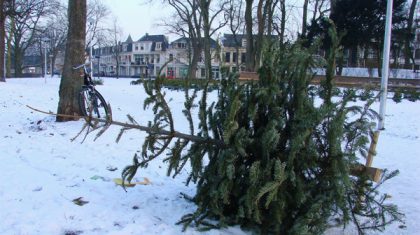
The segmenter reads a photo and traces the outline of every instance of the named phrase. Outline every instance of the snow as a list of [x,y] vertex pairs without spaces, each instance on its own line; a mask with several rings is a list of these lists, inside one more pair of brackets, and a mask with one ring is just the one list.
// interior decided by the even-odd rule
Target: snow
[[[6,83],[0,83],[0,160],[1,164],[0,177],[0,234],[182,234],[182,226],[175,224],[182,216],[195,210],[195,205],[182,198],[180,193],[195,195],[195,185],[184,186],[188,174],[187,169],[176,178],[166,177],[166,164],[158,160],[150,163],[148,168],[139,171],[134,181],[143,181],[146,176],[152,183],[148,185],[138,185],[125,191],[113,182],[113,178],[120,178],[122,169],[131,163],[133,155],[140,149],[146,133],[135,131],[128,131],[117,145],[115,141],[119,131],[119,127],[112,127],[94,142],[95,134],[88,135],[82,144],[84,134],[72,142],[71,139],[77,135],[83,126],[83,121],[56,123],[54,117],[33,111],[25,106],[28,105],[44,111],[57,111],[59,78],[48,78],[46,82],[39,78],[25,78],[21,79],[8,79]],[[391,201],[396,203],[406,215],[406,228],[400,229],[397,224],[390,226],[384,233],[389,234],[417,234],[420,229],[420,224],[416,222],[420,216],[420,185],[417,181],[420,175],[420,133],[418,121],[420,114],[419,104],[407,101],[397,104],[390,100],[388,103],[385,124],[386,130],[381,133],[374,162],[375,167],[401,170],[399,175],[384,185],[383,191],[392,195]],[[129,85],[131,79],[104,78],[104,85],[96,87],[110,104],[111,102],[114,120],[125,121],[127,114],[131,114],[139,123],[145,124],[154,118],[150,110],[144,111],[142,107],[146,95],[142,86]],[[184,92],[167,91],[177,125],[176,129],[185,132],[188,128],[181,112],[183,106]],[[212,230],[204,234],[248,234],[236,226],[221,230]],[[71,201],[80,197],[89,202],[81,207]],[[341,231],[340,229],[331,234],[354,234],[351,230]],[[185,234],[202,234],[190,227]],[[375,104],[376,111],[379,104]]]

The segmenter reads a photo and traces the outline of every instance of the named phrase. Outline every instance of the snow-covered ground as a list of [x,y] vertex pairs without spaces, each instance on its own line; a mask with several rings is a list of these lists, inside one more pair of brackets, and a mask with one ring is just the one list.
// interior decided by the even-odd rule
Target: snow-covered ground
[[[138,185],[125,191],[113,182],[113,178],[119,178],[123,168],[131,163],[133,154],[140,149],[145,134],[137,131],[127,132],[117,145],[115,141],[119,131],[119,127],[112,127],[97,140],[93,141],[95,135],[89,135],[82,144],[83,136],[71,141],[83,127],[83,121],[60,123],[56,123],[53,117],[30,110],[27,105],[43,110],[56,112],[57,107],[59,78],[48,78],[47,82],[39,78],[8,79],[6,83],[0,83],[0,234],[145,234],[182,234],[182,227],[174,224],[185,214],[194,211],[195,206],[182,198],[180,192],[194,196],[195,185],[185,186],[184,182],[188,172],[184,172],[175,179],[166,176],[166,165],[160,161],[153,161],[147,169],[138,172],[135,181],[143,181],[146,176],[152,183],[148,185]],[[384,234],[419,234],[420,228],[420,186],[418,182],[420,175],[420,125],[418,121],[420,116],[420,104],[407,101],[397,104],[390,100],[387,107],[386,130],[382,132],[377,149],[378,154],[374,161],[375,167],[401,170],[401,174],[383,186],[383,191],[392,195],[391,200],[398,205],[406,215],[406,228],[399,228],[397,224],[390,226]],[[131,114],[140,123],[144,124],[153,119],[152,112],[142,110],[145,95],[142,86],[129,86],[131,79],[121,79],[105,78],[104,85],[97,87],[112,107],[114,120],[126,121],[126,114]],[[182,131],[187,129],[181,113],[184,97],[182,92],[168,91],[178,130]],[[210,231],[205,234],[247,234],[237,227],[232,227],[227,229]],[[82,206],[77,205],[72,201],[80,197],[89,203]],[[333,234],[353,234],[350,230],[333,232]],[[188,229],[186,234],[201,234],[193,229]]]

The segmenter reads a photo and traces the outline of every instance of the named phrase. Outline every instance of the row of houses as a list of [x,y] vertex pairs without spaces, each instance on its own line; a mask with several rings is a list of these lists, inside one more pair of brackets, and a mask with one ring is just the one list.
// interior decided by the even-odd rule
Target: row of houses
[[[161,70],[161,75],[171,78],[185,78],[188,72],[190,43],[188,38],[180,38],[170,43],[165,35],[152,35],[146,34],[135,42],[130,35],[125,41],[120,43],[118,52],[116,47],[104,47],[98,48],[93,50],[94,62],[94,73],[107,76],[114,76],[118,72],[120,76],[131,77],[156,77]],[[224,34],[219,43],[212,39],[211,41],[212,69],[212,75],[214,79],[218,79],[222,67],[231,72],[240,72],[245,70],[246,54],[246,46],[247,42],[244,35],[240,35]],[[372,51],[365,52],[363,48],[356,50],[344,50],[344,67],[368,67],[377,62],[376,53]],[[419,70],[420,60],[420,32],[418,32],[414,41],[414,51],[415,65]],[[205,78],[204,54],[201,53],[196,72],[196,78]],[[391,57],[391,64],[395,61]],[[116,57],[119,61],[118,65]],[[166,62],[166,66],[162,69]]]
[[[189,46],[191,42],[188,38],[183,37],[169,43],[168,38],[163,35],[152,35],[146,34],[135,42],[130,35],[129,37],[117,47],[102,47],[93,50],[94,66],[94,73],[107,76],[113,76],[118,72],[119,76],[134,77],[153,77],[157,76],[159,72],[169,78],[183,78],[187,76],[189,63],[189,58],[191,47]],[[222,58],[221,53],[230,54],[226,51],[232,49],[225,46],[229,39],[224,39],[220,45],[215,40],[210,39],[212,75],[214,79],[220,78],[220,67],[236,62],[233,56],[231,60],[229,56]],[[202,52],[198,62],[196,72],[196,78],[205,78],[204,52]]]

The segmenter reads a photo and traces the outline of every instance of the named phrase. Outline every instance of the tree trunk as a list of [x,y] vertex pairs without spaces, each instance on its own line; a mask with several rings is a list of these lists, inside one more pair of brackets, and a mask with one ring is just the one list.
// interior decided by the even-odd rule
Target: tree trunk
[[4,67],[5,47],[5,20],[6,16],[4,11],[5,7],[4,4],[4,0],[0,0],[0,4],[1,8],[0,13],[0,58],[0,82],[5,82],[5,72]]
[[255,55],[253,41],[253,23],[252,10],[253,0],[246,0],[245,18],[246,32],[246,70],[249,71],[254,71],[255,61]]
[[203,41],[204,49],[204,56],[206,75],[206,79],[208,80],[212,78],[211,54],[211,50],[210,29],[211,26],[209,20],[209,9],[211,0],[201,0],[200,3],[201,12],[203,19],[203,29],[204,37]]
[[15,77],[21,77],[23,76],[22,69],[23,71],[23,67],[22,60],[23,60],[22,51],[21,52],[20,47],[16,47],[16,45],[13,49],[14,53],[14,57],[13,58],[14,62],[14,66],[15,74],[14,72]]
[[7,46],[6,65],[6,77],[12,77],[11,73],[12,59],[12,42],[14,35],[14,26],[15,28],[14,17],[12,16],[10,16],[10,23],[11,25],[9,35],[7,39]]
[[[86,8],[86,0],[69,0],[68,5],[68,10],[69,24],[66,47],[63,71],[61,80],[59,93],[58,114],[73,115],[78,115],[81,113],[78,105],[78,95],[81,89],[83,82],[83,77],[80,76],[80,72],[72,69],[73,66],[85,63],[85,57],[84,59],[85,52],[86,20],[87,9]],[[56,121],[65,121],[74,120],[74,118],[62,117],[57,117]]]
[[404,62],[405,68],[409,68],[410,66],[410,60],[413,59],[413,63],[414,65],[414,60],[411,48],[410,47],[410,43],[413,38],[413,26],[415,9],[416,9],[417,0],[412,0],[411,6],[410,7],[409,16],[407,20],[407,27],[404,42]]
[[304,2],[303,9],[302,26],[302,30],[301,35],[304,36],[306,35],[307,22],[307,18],[308,4],[309,0],[305,0]]
[[261,57],[264,44],[265,38],[264,39],[265,24],[267,17],[268,8],[269,8],[271,4],[271,0],[260,0],[258,4],[257,14],[258,24],[258,32],[254,50],[255,54],[255,66],[254,71],[257,71],[261,64]]
[[284,49],[284,45],[285,39],[284,40],[285,35],[285,31],[286,15],[286,6],[285,1],[287,0],[280,0],[281,17],[280,28],[280,46],[282,51]]

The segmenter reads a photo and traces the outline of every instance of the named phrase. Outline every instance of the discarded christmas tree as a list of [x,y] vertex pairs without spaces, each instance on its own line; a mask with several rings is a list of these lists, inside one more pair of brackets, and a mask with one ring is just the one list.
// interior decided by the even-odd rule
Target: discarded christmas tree
[[[317,65],[311,51],[296,45],[286,49],[269,48],[264,54],[263,64],[259,71],[259,82],[240,84],[235,75],[223,80],[218,91],[218,99],[215,103],[207,104],[207,85],[203,86],[201,98],[198,103],[199,113],[199,125],[195,128],[191,112],[197,98],[197,91],[185,90],[185,115],[190,124],[190,134],[176,132],[170,108],[161,89],[163,81],[159,78],[152,83],[144,83],[149,97],[145,102],[145,107],[152,106],[156,118],[147,126],[149,134],[144,143],[142,154],[134,157],[133,165],[126,167],[122,174],[123,178],[130,181],[140,167],[147,167],[147,163],[166,153],[165,160],[168,164],[168,175],[176,176],[188,163],[191,171],[188,181],[196,184],[198,193],[191,198],[198,206],[195,213],[185,215],[180,222],[186,226],[196,225],[202,230],[238,224],[257,233],[282,234],[322,234],[329,226],[354,224],[361,234],[367,229],[381,230],[389,223],[401,220],[402,216],[394,205],[385,204],[386,197],[379,194],[376,188],[385,180],[394,176],[397,172],[385,173],[379,185],[369,181],[363,174],[357,177],[351,176],[350,171],[366,153],[376,113],[368,108],[374,98],[367,99],[365,107],[351,104],[361,96],[355,91],[335,89],[332,82],[337,44],[335,33],[332,29],[330,35],[334,43],[329,51],[326,79],[320,87],[309,86],[313,75],[311,69]],[[127,127],[120,132],[131,129]]]

